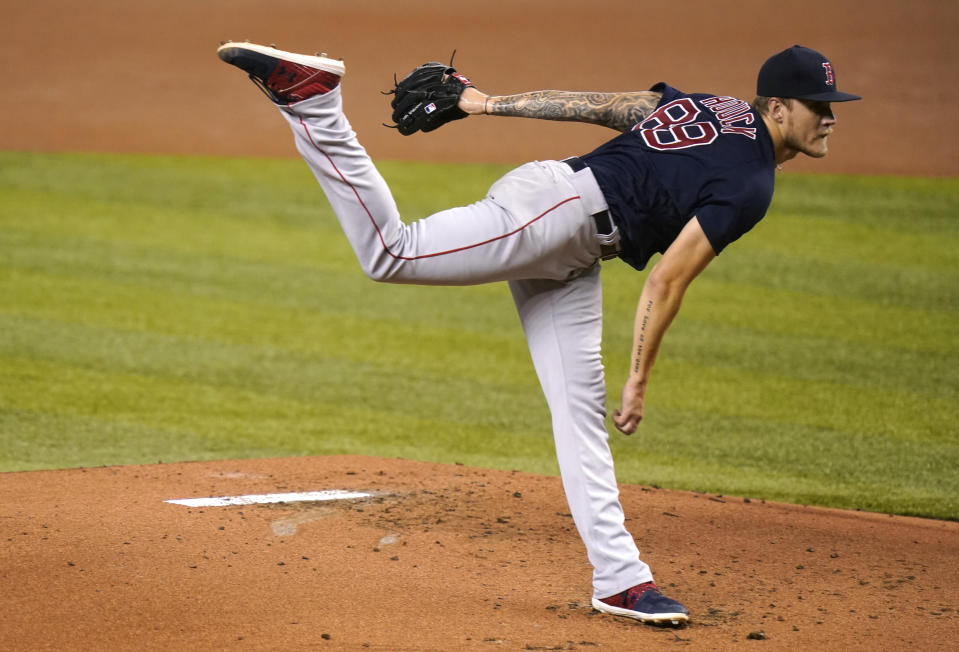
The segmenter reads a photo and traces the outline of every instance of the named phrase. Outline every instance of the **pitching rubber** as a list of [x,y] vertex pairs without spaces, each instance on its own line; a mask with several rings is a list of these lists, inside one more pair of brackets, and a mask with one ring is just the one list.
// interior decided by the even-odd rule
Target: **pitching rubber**
[[341,77],[345,75],[345,62],[316,55],[307,55],[289,52],[266,46],[244,42],[234,42],[230,41],[222,44],[218,49],[218,53],[228,49],[238,49],[256,52],[274,58],[319,69]]

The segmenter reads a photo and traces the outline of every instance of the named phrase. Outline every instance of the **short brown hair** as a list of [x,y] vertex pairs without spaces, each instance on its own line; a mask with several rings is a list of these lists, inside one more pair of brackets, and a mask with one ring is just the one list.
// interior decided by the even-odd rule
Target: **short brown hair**
[[[768,101],[773,97],[760,96],[756,96],[751,104],[751,108],[758,112],[761,116],[765,116],[768,112]],[[777,98],[787,106],[791,108],[792,102],[792,98]]]

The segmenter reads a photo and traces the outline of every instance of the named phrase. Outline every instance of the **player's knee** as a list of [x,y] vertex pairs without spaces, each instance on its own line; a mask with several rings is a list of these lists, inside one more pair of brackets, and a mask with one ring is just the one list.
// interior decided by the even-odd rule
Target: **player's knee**
[[363,273],[370,279],[376,282],[385,283],[396,282],[396,270],[395,266],[384,264],[383,261],[374,261],[369,263],[362,265]]
[[376,269],[372,269],[368,270],[364,270],[368,278],[375,282],[382,283],[386,283],[390,282],[390,275],[382,270]]

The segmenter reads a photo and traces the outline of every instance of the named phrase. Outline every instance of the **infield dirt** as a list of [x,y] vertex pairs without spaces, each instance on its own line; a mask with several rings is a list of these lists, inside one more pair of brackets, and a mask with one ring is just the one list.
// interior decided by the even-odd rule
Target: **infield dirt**
[[320,49],[347,62],[344,99],[352,124],[374,159],[519,162],[583,154],[610,137],[613,132],[596,126],[491,118],[463,120],[428,135],[405,138],[381,125],[389,120],[388,99],[379,93],[392,87],[394,73],[401,76],[425,60],[447,60],[456,49],[455,65],[487,93],[504,94],[546,88],[609,91],[645,89],[662,79],[683,90],[722,93],[752,100],[758,66],[771,54],[799,42],[827,53],[836,68],[838,86],[865,99],[836,106],[838,124],[826,159],[790,161],[787,171],[928,175],[956,175],[959,169],[950,132],[959,115],[959,89],[954,66],[959,57],[959,4],[950,0],[836,0],[820,7],[759,0],[686,0],[682,2],[618,0],[520,0],[516,2],[457,3],[432,0],[352,0],[348,2],[289,0],[167,0],[161,3],[95,0],[78,5],[67,0],[0,0],[4,18],[0,46],[6,84],[0,98],[0,149],[116,151],[294,157],[290,133],[273,108],[239,72],[223,64],[214,53],[219,41],[244,39],[309,53]]
[[[779,650],[844,649],[949,650],[956,643],[959,525],[955,523],[778,504],[634,486],[621,488],[628,523],[664,589],[682,600],[692,613],[692,623],[683,629],[657,628],[601,614],[589,607],[589,567],[567,509],[558,477],[363,457],[322,457],[99,468],[0,475],[0,491],[5,503],[0,526],[4,565],[0,579],[0,635],[4,649],[108,650],[131,649],[626,650],[639,648],[721,650],[753,645]],[[374,494],[362,501],[193,508],[166,503],[172,499],[323,490],[348,489]]]
[[[621,487],[630,527],[663,588],[691,608],[692,622],[682,630],[653,628],[599,614],[589,607],[589,568],[556,478],[375,458],[333,457],[176,464],[0,474],[0,648],[12,650],[164,649],[375,649],[379,650],[738,649],[955,649],[959,644],[959,523],[800,507],[634,486]],[[826,51],[837,66],[840,87],[866,98],[841,107],[829,158],[794,162],[786,170],[955,176],[954,144],[938,125],[956,123],[959,4],[952,2],[833,1],[828,7],[760,2],[582,2],[534,0],[477,6],[416,0],[394,3],[359,0],[338,4],[292,0],[135,3],[124,0],[4,2],[0,148],[295,157],[285,125],[250,83],[214,56],[219,40],[247,38],[298,50],[324,49],[347,60],[346,102],[361,138],[376,158],[514,162],[584,153],[610,135],[597,127],[483,119],[461,121],[427,137],[404,138],[383,127],[392,75],[459,49],[456,64],[482,88],[497,94],[552,87],[604,90],[642,89],[663,78],[679,88],[751,96],[755,70],[768,54],[798,42]],[[190,508],[163,502],[174,498],[354,488],[375,492],[375,498],[353,503]]]

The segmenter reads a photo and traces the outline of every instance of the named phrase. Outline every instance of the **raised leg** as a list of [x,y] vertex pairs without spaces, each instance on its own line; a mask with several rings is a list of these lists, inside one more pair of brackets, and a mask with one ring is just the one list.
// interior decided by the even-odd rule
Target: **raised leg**
[[296,147],[319,181],[364,271],[375,280],[399,283],[463,285],[530,277],[564,278],[593,263],[600,253],[595,229],[568,167],[559,162],[540,162],[523,165],[495,183],[485,198],[467,206],[445,210],[409,224],[403,223],[389,189],[358,140],[342,110],[339,87],[326,94],[280,108],[294,135]]

